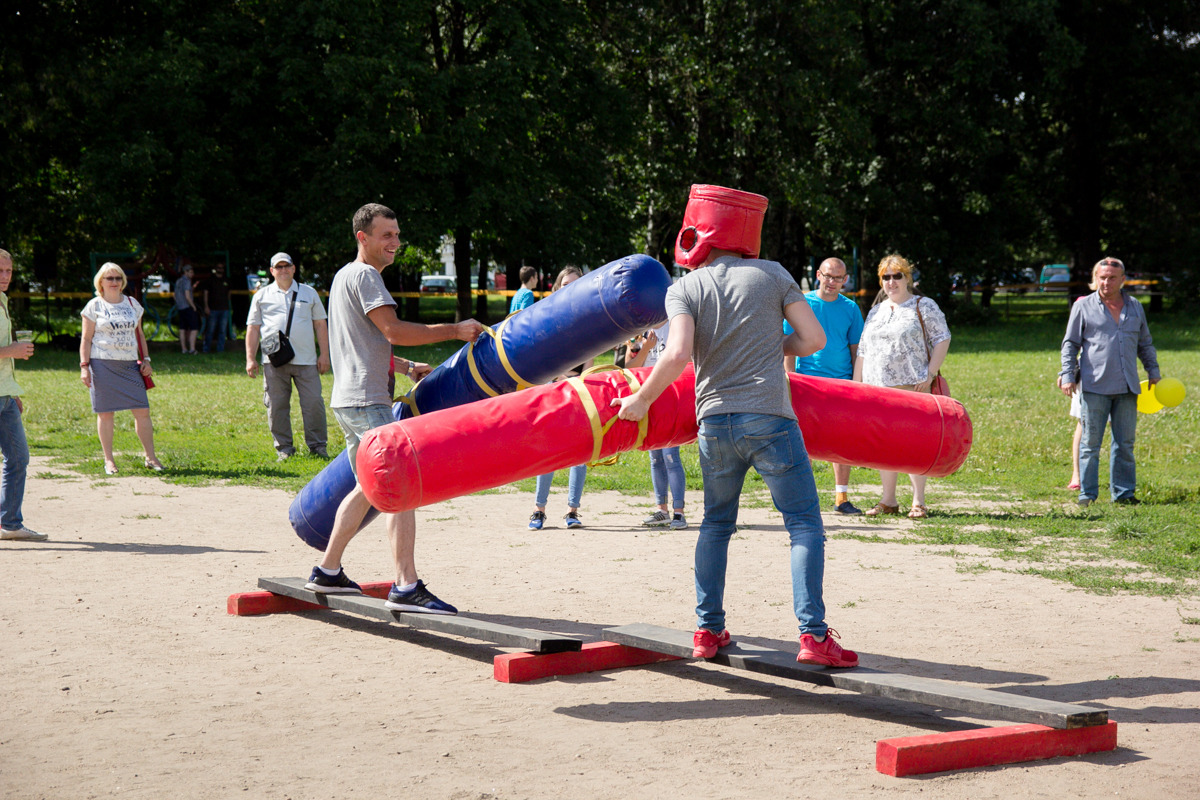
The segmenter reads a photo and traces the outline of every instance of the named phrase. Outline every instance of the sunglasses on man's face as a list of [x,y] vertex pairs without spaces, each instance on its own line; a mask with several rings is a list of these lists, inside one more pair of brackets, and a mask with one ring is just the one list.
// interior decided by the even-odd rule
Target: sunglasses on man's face
[[894,274],[882,274],[880,277],[882,281],[886,281],[890,280],[901,281],[906,279],[904,273],[896,273]]

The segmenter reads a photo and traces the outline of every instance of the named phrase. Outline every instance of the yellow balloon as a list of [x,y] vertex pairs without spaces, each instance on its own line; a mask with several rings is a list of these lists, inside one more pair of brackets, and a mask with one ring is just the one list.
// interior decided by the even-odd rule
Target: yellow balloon
[[1186,394],[1185,388],[1181,381],[1175,378],[1168,377],[1163,379],[1154,386],[1153,393],[1156,399],[1165,407],[1174,407],[1179,405],[1183,400]]
[[1153,388],[1149,386],[1148,380],[1143,380],[1140,385],[1141,390],[1137,400],[1137,408],[1139,412],[1150,414],[1160,411],[1164,406],[1157,398]]

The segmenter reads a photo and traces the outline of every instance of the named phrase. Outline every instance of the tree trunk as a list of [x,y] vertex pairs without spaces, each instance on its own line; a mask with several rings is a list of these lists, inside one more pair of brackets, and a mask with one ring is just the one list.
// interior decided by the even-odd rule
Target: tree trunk
[[471,273],[472,229],[464,224],[455,228],[454,234],[455,240],[455,267],[457,290],[457,297],[455,322],[471,318]]

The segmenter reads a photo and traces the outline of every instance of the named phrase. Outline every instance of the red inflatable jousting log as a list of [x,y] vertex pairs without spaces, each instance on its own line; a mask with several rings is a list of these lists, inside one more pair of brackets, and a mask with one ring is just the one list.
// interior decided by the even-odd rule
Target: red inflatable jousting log
[[[649,375],[650,368],[605,371],[429,413],[368,431],[357,450],[358,482],[374,507],[389,513],[416,508],[635,449],[653,449],[689,443],[697,438],[693,371],[690,366],[654,403],[642,425],[616,419],[610,400],[630,393],[629,377],[637,385]],[[967,459],[972,437],[971,422],[962,405],[950,398],[868,386],[860,383],[790,375],[792,399],[810,457],[872,468],[935,476],[951,475]]]

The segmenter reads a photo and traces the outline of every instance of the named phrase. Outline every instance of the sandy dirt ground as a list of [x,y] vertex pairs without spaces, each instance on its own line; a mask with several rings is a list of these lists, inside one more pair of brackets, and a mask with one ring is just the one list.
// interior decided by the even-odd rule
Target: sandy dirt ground
[[[290,531],[287,493],[238,487],[178,488],[144,473],[103,480],[65,476],[34,460],[25,503],[27,523],[53,537],[49,543],[0,542],[6,577],[0,585],[0,796],[7,798],[614,798],[657,797],[1190,798],[1200,794],[1200,630],[1182,618],[1200,616],[1197,600],[1094,596],[1047,580],[998,571],[958,571],[956,560],[920,547],[830,539],[825,582],[829,620],[868,666],[1107,709],[1120,728],[1115,752],[912,778],[891,778],[874,770],[877,740],[1006,723],[685,661],[514,684],[492,679],[493,646],[327,611],[241,617],[226,614],[227,596],[255,589],[259,576],[307,576],[318,555]],[[642,622],[690,630],[694,624],[691,561],[701,497],[689,495],[690,531],[664,532],[639,528],[649,504],[608,492],[584,495],[584,529],[567,533],[561,522],[566,493],[555,487],[548,528],[536,534],[525,529],[532,497],[512,491],[463,498],[419,511],[418,564],[430,588],[466,613],[501,622],[599,640],[604,627]],[[734,637],[747,643],[794,648],[786,536],[773,508],[745,509],[732,550],[726,607]],[[351,543],[345,568],[358,581],[390,580],[384,531],[377,522]],[[878,527],[828,516],[828,532]]]

